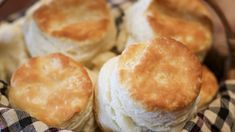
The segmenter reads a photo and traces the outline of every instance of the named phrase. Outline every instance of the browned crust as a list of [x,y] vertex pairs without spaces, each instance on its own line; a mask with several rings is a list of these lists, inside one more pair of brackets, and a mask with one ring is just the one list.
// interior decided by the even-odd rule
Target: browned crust
[[109,9],[105,0],[52,0],[49,4],[45,4],[38,8],[33,14],[33,18],[40,30],[44,31],[43,32],[55,37],[69,39],[77,41],[84,41],[89,39],[94,40],[92,39],[102,38],[107,31],[110,23],[111,22],[110,17]]
[[201,108],[208,104],[213,99],[217,93],[219,87],[218,84],[217,80],[214,74],[205,66],[203,66],[202,75],[202,84],[200,94],[199,108]]
[[144,44],[139,44],[130,46],[124,51],[120,57],[118,67],[118,72],[119,80],[122,86],[128,90],[130,95],[132,99],[139,103],[143,106],[149,111],[159,110],[172,111],[176,111],[181,110],[192,104],[195,100],[199,94],[201,82],[201,65],[199,61],[195,55],[189,50],[184,46],[178,42],[174,40],[166,38],[159,38]]
[[206,8],[203,4],[201,0],[183,0],[179,1],[171,0],[153,0],[146,13],[146,15],[150,25],[153,29],[156,34],[161,36],[170,37],[176,39],[185,45],[196,53],[207,50],[212,42],[212,23],[209,18],[209,14]]
[[92,95],[92,89],[93,89],[91,81],[86,71],[81,64],[59,53],[55,53],[46,56],[33,58],[18,68],[11,78],[11,87],[9,91],[9,100],[13,106],[24,110],[33,116],[42,121],[50,125],[57,126],[73,117],[74,114],[82,111],[86,108],[90,98]]

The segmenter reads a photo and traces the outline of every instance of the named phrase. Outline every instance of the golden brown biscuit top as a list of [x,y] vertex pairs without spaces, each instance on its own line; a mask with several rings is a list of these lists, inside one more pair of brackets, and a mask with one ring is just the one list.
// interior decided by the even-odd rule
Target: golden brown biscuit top
[[33,13],[33,17],[39,28],[44,32],[55,37],[74,40],[77,41],[93,40],[102,37],[106,32],[110,23],[110,18],[109,9],[105,0],[53,0],[47,4],[44,4],[40,7]]
[[209,15],[201,0],[182,0],[178,1],[174,0],[153,0],[153,1],[150,5],[147,12],[146,11],[147,18],[151,26],[156,34],[157,35],[174,38],[175,39],[181,42],[196,53],[209,48],[209,47],[212,42],[212,25],[208,17]]
[[189,51],[185,46],[174,40],[165,38],[159,38],[145,44],[139,44],[130,46],[124,51],[120,57],[118,65],[118,78],[122,86],[128,90],[130,94],[131,98],[142,105],[145,108],[150,111],[160,110],[171,111],[177,111],[183,109],[193,103],[199,94],[201,82],[201,65],[199,61],[194,54]]
[[214,75],[207,67],[203,66],[202,75],[202,84],[201,88],[200,95],[199,107],[202,107],[210,102],[216,94],[218,90],[219,87],[218,84],[216,77]]
[[47,56],[34,58],[31,59],[26,63],[18,68],[14,74],[11,80],[11,87],[9,93],[9,97],[10,101],[13,106],[24,110],[29,113],[33,116],[42,121],[50,125],[58,125],[69,119],[76,113],[83,111],[87,106],[87,104],[92,94],[92,84],[90,79],[86,71],[81,64],[61,54],[55,53],[57,54],[51,54]]

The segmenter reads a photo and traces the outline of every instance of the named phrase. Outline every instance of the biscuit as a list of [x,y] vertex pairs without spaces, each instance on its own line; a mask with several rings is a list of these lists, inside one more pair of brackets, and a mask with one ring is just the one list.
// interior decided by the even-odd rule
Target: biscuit
[[111,130],[114,131],[123,131],[127,132],[138,131],[162,131],[177,130],[181,129],[183,125],[191,116],[195,112],[201,85],[201,65],[197,57],[187,48],[182,44],[172,39],[166,38],[159,38],[151,41],[133,44],[127,47],[121,55],[111,59],[102,67],[98,79],[98,86],[96,94],[96,110],[98,122],[100,123],[101,128],[105,131]]
[[93,85],[91,80],[87,72],[83,66],[79,63],[68,57],[60,53],[50,54],[50,55],[33,58],[29,59],[25,64],[21,65],[13,75],[11,79],[11,83],[9,91],[9,99],[10,103],[14,108],[18,108],[23,110],[27,112],[32,116],[42,121],[51,126],[74,130],[81,130],[85,126],[87,121],[92,118],[93,98]]
[[193,0],[195,1],[187,0],[176,1],[174,0],[140,0],[131,7],[126,11],[125,25],[126,31],[128,35],[127,40],[127,45],[132,44],[135,42],[150,40],[156,37],[169,37],[178,41],[179,41],[185,45],[190,49],[201,59],[205,56],[206,52],[210,47],[212,43],[212,23],[209,19],[210,15],[201,0]]
[[51,53],[60,52],[65,54],[81,62],[87,62],[96,55],[101,52],[106,51],[112,48],[114,44],[116,35],[116,30],[114,24],[113,19],[111,15],[110,10],[105,0],[64,0],[52,0],[48,1],[40,1],[28,11],[27,15],[27,19],[25,23],[24,29],[25,37],[29,51],[32,56],[36,56],[45,55]]

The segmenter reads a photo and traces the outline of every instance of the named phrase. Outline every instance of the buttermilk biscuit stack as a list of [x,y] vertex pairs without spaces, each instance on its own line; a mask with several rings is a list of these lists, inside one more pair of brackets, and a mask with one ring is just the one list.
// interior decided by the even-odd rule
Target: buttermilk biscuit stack
[[[125,26],[124,30],[122,34],[127,34],[121,36],[126,37],[126,44],[128,45],[134,43],[132,42],[146,41],[160,36],[169,37],[181,42],[194,52],[200,59],[203,59],[207,51],[210,47],[212,43],[212,25],[209,19],[209,14],[205,6],[201,0],[182,0],[178,1],[172,0],[140,0],[137,2],[126,11]],[[123,47],[120,44],[119,48]]]
[[52,53],[59,52],[63,53],[80,61],[85,62],[91,60],[91,58],[101,52],[106,51],[112,48],[115,42],[116,30],[114,24],[113,19],[111,15],[110,10],[105,0],[49,0],[42,0],[29,10],[24,30],[26,42],[30,53],[33,56],[38,56],[47,54]]
[[184,124],[192,115],[195,111],[201,84],[202,71],[200,62],[194,54],[184,46],[175,40],[164,38],[159,38],[149,42],[137,43],[127,47],[121,55],[110,60],[103,66],[100,72],[98,80],[98,86],[96,98],[97,99],[96,108],[97,115],[100,125],[104,131],[137,132],[140,131],[178,131],[182,128]]

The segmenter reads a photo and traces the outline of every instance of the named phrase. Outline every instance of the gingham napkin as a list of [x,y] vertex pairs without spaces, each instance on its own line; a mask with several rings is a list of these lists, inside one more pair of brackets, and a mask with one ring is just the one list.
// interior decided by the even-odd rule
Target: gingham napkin
[[218,131],[227,132],[233,132],[235,131],[234,127],[235,123],[235,82],[233,83],[225,83],[221,85],[217,98],[204,110],[200,112],[197,113],[195,118],[190,121],[188,121],[184,127],[183,131],[191,131],[195,132],[202,131],[209,132],[207,131],[220,132]]
[[[182,131],[184,132],[191,131],[195,132],[204,131],[211,131],[215,132],[219,131],[228,132],[234,132],[235,110],[235,79],[233,83],[225,83],[221,85],[219,93],[218,92],[218,97],[204,110],[198,113],[197,113],[195,118],[187,122]],[[24,112],[20,110],[10,108],[9,105],[7,98],[3,95],[5,92],[7,87],[5,83],[1,88],[1,92],[0,99],[0,128],[1,132],[17,132],[21,131],[30,132],[43,132],[41,131],[50,132],[69,132],[69,130],[63,130],[56,128],[52,128],[48,126],[44,123],[35,119],[25,112]],[[4,84],[1,80],[0,83]]]
[[[235,132],[235,79],[234,81],[230,81],[226,83],[221,84],[220,90],[215,100],[204,110],[197,113],[193,119],[187,122],[182,131],[184,132],[191,131],[196,132],[201,131],[205,132],[210,131]],[[2,86],[0,85],[1,90],[0,99],[0,132],[20,132],[18,131],[27,132],[43,132],[41,131],[50,132],[69,132],[69,130],[63,130],[58,128],[54,128],[50,127],[44,123],[35,119],[25,112],[21,111],[22,110],[13,109],[9,107],[9,103],[5,95],[7,87],[6,83],[0,81],[1,84],[3,84]],[[115,17],[115,21],[119,32],[123,21],[124,10],[137,0],[109,0],[110,4],[111,2],[112,12]]]

